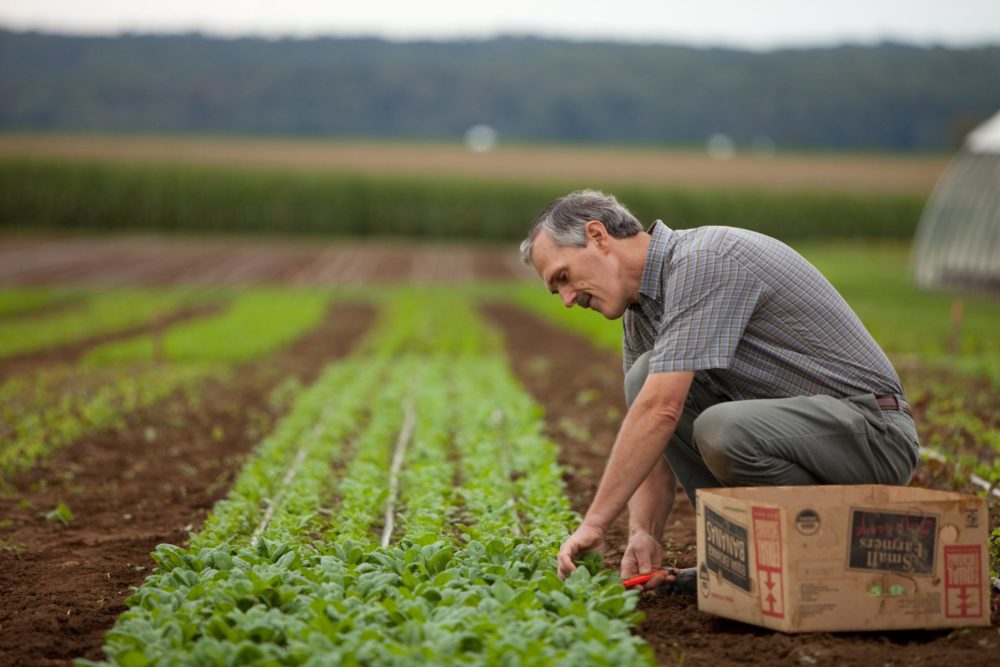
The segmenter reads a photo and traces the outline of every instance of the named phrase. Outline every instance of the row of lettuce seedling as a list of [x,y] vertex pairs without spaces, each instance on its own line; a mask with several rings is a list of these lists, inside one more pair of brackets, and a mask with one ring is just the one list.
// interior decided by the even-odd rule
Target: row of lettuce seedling
[[[465,302],[439,293],[398,292],[383,303],[383,316],[361,352],[331,367],[306,391],[245,468],[230,494],[186,548],[162,544],[154,554],[159,569],[129,600],[130,607],[107,637],[107,659],[115,664],[306,664],[642,664],[651,661],[650,649],[630,633],[636,598],[597,566],[581,567],[564,582],[555,575],[555,551],[574,519],[565,497],[555,447],[543,434],[539,410],[512,376],[497,338]],[[393,454],[404,453],[393,485]]]
[[[89,433],[118,426],[129,413],[151,405],[184,388],[195,393],[200,382],[209,377],[224,378],[232,365],[266,356],[319,324],[333,298],[331,292],[258,289],[235,294],[229,307],[218,314],[178,324],[167,329],[101,345],[89,351],[81,362],[15,375],[0,384],[0,478],[8,478],[31,467],[37,460]],[[0,353],[28,348],[6,345],[4,336],[12,333],[41,346],[70,340],[73,335],[129,325],[201,298],[181,293],[111,292],[92,298],[89,306],[36,320],[20,318],[0,325]]]

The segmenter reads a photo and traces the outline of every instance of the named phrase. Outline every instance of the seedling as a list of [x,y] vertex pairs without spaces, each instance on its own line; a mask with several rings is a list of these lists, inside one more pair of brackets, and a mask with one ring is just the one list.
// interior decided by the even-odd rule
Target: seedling
[[49,522],[59,522],[66,526],[67,526],[74,520],[74,516],[69,507],[64,503],[60,502],[55,509],[48,512],[44,515],[45,520]]

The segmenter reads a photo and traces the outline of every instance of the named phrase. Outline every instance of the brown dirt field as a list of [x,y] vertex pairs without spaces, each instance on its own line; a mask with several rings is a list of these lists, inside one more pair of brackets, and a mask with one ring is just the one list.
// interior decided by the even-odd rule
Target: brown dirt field
[[529,277],[529,270],[518,261],[515,250],[508,246],[461,244],[403,244],[316,240],[277,240],[264,238],[200,239],[152,237],[74,238],[0,237],[0,286],[66,285],[99,287],[110,286],[202,286],[279,285],[292,287],[373,284],[407,281],[445,282],[471,280],[505,280]]
[[503,146],[487,154],[474,154],[458,144],[161,137],[80,135],[36,135],[0,134],[0,157],[23,157],[139,163],[171,163],[282,169],[328,170],[373,174],[457,176],[482,179],[553,181],[593,186],[626,183],[705,189],[724,188],[837,191],[928,195],[949,161],[947,157],[846,154],[780,154],[766,159],[740,154],[728,161],[713,161],[703,151],[541,146]]
[[[699,613],[694,597],[644,592],[639,606],[646,616],[637,632],[653,646],[660,664],[721,665],[755,664],[810,665],[995,665],[995,652],[1000,641],[997,624],[1000,596],[993,594],[993,627],[960,630],[832,633],[789,635]],[[485,310],[503,332],[515,372],[545,410],[548,431],[562,448],[562,462],[577,472],[566,480],[574,509],[583,513],[592,497],[624,409],[620,357],[509,305],[492,305]],[[665,536],[665,561],[683,566],[695,564],[694,514],[684,495],[680,493]],[[621,517],[609,533],[607,561],[612,568],[618,566],[627,538],[627,524]],[[578,440],[581,429],[590,434],[584,441]],[[581,397],[589,395],[593,399],[581,407]]]
[[[125,608],[124,601],[154,567],[149,553],[160,543],[184,544],[190,531],[198,530],[214,503],[224,496],[247,454],[289,406],[271,402],[271,392],[283,379],[296,375],[304,384],[312,381],[326,363],[346,354],[372,321],[375,312],[365,305],[336,305],[323,325],[271,358],[237,368],[230,380],[208,380],[194,400],[180,394],[128,416],[125,428],[88,436],[55,455],[51,461],[12,481],[13,488],[0,498],[0,622],[0,664],[13,666],[69,665],[75,657],[101,658],[104,635]],[[68,526],[47,522],[43,514],[65,501],[75,516]],[[146,442],[150,427],[156,431],[154,443]]]

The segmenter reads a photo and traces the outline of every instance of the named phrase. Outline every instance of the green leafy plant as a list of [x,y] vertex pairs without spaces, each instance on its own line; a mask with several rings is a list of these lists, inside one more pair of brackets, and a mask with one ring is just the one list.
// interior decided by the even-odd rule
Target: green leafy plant
[[[545,439],[537,407],[513,377],[494,336],[461,298],[403,290],[384,296],[383,318],[362,347],[363,354],[328,367],[314,385],[300,391],[291,410],[247,463],[226,500],[220,502],[188,548],[161,544],[153,555],[158,569],[128,601],[129,608],[107,637],[105,651],[111,664],[132,665],[165,662],[224,664],[301,664],[320,654],[326,662],[349,664],[652,664],[652,652],[630,629],[638,621],[636,592],[628,591],[593,557],[563,582],[555,573],[555,552],[575,521],[564,492],[554,444]],[[393,454],[402,434],[407,401],[415,414],[394,500],[389,491]],[[395,502],[399,524],[381,547],[385,516]],[[436,340],[425,331],[449,331]]]
[[73,522],[74,516],[69,507],[65,503],[61,502],[55,508],[44,515],[46,521],[54,523],[58,522],[65,526],[67,526]]

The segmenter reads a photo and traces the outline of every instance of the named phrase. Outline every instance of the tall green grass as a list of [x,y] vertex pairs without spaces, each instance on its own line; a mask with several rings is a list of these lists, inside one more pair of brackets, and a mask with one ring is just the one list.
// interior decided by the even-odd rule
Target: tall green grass
[[[345,236],[468,239],[513,241],[522,237],[536,214],[553,198],[582,187],[600,187],[602,183],[536,183],[501,180],[490,182],[432,177],[369,176],[329,172],[267,171],[217,167],[56,162],[25,159],[0,159],[0,228],[95,231],[254,232],[272,234],[320,234]],[[757,230],[784,239],[843,237],[910,239],[924,202],[920,196],[686,190],[665,186],[608,187],[646,223],[661,218],[676,229],[702,225],[733,225]]]

